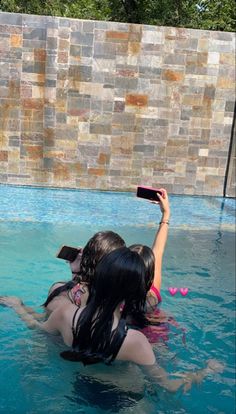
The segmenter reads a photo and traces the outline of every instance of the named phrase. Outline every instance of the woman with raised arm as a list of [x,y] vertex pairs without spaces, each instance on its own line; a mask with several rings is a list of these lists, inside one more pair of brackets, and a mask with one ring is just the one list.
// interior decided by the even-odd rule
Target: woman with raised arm
[[[70,264],[73,279],[67,282],[56,282],[51,287],[47,298],[43,305],[49,314],[59,306],[72,302],[79,307],[85,304],[88,298],[89,290],[93,284],[96,265],[104,255],[118,248],[125,246],[125,242],[118,234],[111,231],[101,231],[93,235],[84,248],[80,250],[78,256],[75,261]],[[134,251],[141,255],[146,267],[146,288],[147,294],[146,309],[149,313],[154,310],[156,306],[161,300],[160,291],[161,281],[162,258],[164,251],[168,232],[167,223],[170,215],[170,211],[167,193],[165,189],[161,189],[162,196],[158,193],[160,207],[162,212],[162,218],[153,245],[153,252],[149,247],[137,244],[129,247]],[[31,308],[23,304],[27,312],[32,313],[34,317],[40,320],[46,316],[41,313],[37,313]]]
[[64,359],[90,364],[101,362],[108,364],[116,360],[133,362],[143,367],[146,373],[158,384],[170,391],[175,391],[182,386],[189,388],[193,382],[198,382],[212,370],[212,364],[199,372],[174,374],[181,377],[177,379],[169,379],[167,373],[157,364],[153,350],[147,339],[142,333],[127,326],[126,319],[128,314],[136,315],[138,321],[144,322],[144,305],[146,297],[145,278],[145,268],[142,258],[136,253],[124,247],[112,252],[102,258],[96,267],[94,281],[87,304],[79,308],[72,303],[61,306],[52,312],[46,322],[39,322],[31,315],[27,313],[21,303],[10,297],[0,298],[0,304],[12,307],[15,311],[26,323],[31,328],[37,328],[52,334],[61,334],[65,344],[73,348],[60,353]]
[[162,194],[161,196],[158,192],[157,194],[162,215],[161,219],[159,223],[159,227],[154,240],[152,248],[155,258],[155,270],[153,283],[153,287],[158,290],[159,294],[161,289],[162,279],[162,262],[166,244],[168,235],[168,228],[170,216],[170,209],[168,195],[166,190],[163,188],[161,188]]
[[[65,284],[53,285],[49,292],[49,295],[44,305],[49,312],[59,305],[58,301],[73,300],[79,307],[82,299],[82,304],[86,303],[88,291],[93,284],[96,265],[104,255],[119,247],[125,246],[125,242],[118,234],[111,231],[104,231],[97,233],[89,240],[84,249],[80,261],[70,264],[72,272],[75,274],[73,280]],[[137,244],[129,247],[134,251],[141,255],[146,267],[146,277],[145,275],[147,296],[146,305],[146,310],[149,312],[153,311],[158,303],[162,301],[160,293],[162,277],[162,260],[166,244],[168,233],[168,227],[170,215],[170,209],[167,191],[163,188],[160,188],[161,193],[156,193],[159,199],[159,203],[162,215],[152,248],[152,251],[149,247]],[[82,284],[76,282],[81,281]]]
[[162,275],[162,262],[168,235],[168,228],[170,216],[170,208],[168,196],[167,191],[163,188],[160,189],[162,194],[156,193],[159,199],[159,203],[155,202],[154,203],[159,205],[162,213],[162,216],[155,237],[153,244],[152,249],[147,246],[140,244],[135,244],[129,247],[132,251],[136,251],[142,258],[144,261],[146,269],[146,286],[147,290],[146,307],[146,311],[149,313],[155,311],[156,305],[162,301],[160,291],[161,291]]

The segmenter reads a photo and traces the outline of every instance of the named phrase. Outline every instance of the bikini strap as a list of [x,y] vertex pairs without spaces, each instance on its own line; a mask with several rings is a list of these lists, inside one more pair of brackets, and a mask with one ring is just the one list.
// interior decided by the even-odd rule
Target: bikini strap
[[76,336],[75,323],[75,319],[77,314],[80,309],[81,308],[77,308],[73,316],[72,323],[72,327],[73,341],[74,343],[75,334]]
[[108,359],[104,362],[108,365],[115,360],[125,339],[128,331],[128,327],[126,323],[126,320],[122,319],[120,319],[119,323],[116,329],[112,339],[111,342],[112,343],[116,341],[116,347],[113,352],[111,357],[107,358]]
[[67,296],[71,303],[74,304],[75,304],[73,298],[71,296],[71,290],[67,290]]

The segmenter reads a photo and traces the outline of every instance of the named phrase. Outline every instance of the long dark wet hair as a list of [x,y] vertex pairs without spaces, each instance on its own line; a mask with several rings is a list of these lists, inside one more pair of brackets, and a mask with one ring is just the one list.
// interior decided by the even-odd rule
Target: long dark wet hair
[[145,277],[146,292],[148,292],[150,289],[153,282],[154,277],[155,265],[155,257],[153,252],[151,248],[145,245],[139,244],[135,244],[130,246],[129,245],[130,250],[137,252],[143,260],[145,265],[146,270]]
[[78,279],[89,284],[93,284],[96,266],[103,256],[109,253],[118,248],[125,247],[125,241],[116,233],[112,231],[103,231],[95,234],[88,242],[84,248],[81,260],[79,276]]
[[46,307],[53,299],[63,292],[68,291],[74,287],[78,282],[86,282],[90,292],[90,288],[93,283],[96,266],[103,256],[109,253],[118,248],[125,246],[125,241],[116,233],[112,231],[102,231],[96,233],[87,243],[83,250],[80,266],[80,270],[77,276],[63,285],[57,288],[49,295],[47,299],[42,306]]
[[[130,250],[126,247],[122,247],[104,256],[96,267],[92,289],[87,305],[81,313],[75,326],[73,326],[73,350],[61,352],[61,356],[65,359],[76,361],[80,361],[86,364],[91,364],[103,361],[108,364],[113,361],[117,355],[125,337],[126,333],[126,318],[128,314],[136,314],[136,320],[144,319],[144,312],[146,295],[145,278],[146,269],[143,261],[139,254]],[[121,312],[121,318],[116,329],[112,330],[115,309],[123,302],[123,308]]]

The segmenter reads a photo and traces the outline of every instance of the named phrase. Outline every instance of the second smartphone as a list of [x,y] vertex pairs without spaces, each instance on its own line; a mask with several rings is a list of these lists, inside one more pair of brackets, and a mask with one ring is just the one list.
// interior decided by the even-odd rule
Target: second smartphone
[[67,261],[72,262],[76,259],[78,255],[82,250],[82,248],[78,248],[67,246],[62,246],[58,253],[56,257]]
[[153,201],[159,201],[157,194],[158,192],[162,197],[162,193],[163,194],[161,190],[157,188],[148,187],[144,186],[138,186],[137,189],[137,197],[143,198],[146,199]]

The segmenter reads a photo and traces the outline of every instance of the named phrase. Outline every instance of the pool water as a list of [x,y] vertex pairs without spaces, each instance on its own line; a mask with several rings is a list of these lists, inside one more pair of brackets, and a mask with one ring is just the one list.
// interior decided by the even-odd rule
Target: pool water
[[[235,397],[235,257],[235,201],[231,199],[170,196],[172,215],[168,242],[164,262],[162,297],[162,309],[176,320],[178,326],[170,326],[167,340],[156,345],[154,349],[159,363],[170,372],[192,370],[204,367],[205,360],[215,357],[225,365],[224,372],[205,379],[200,386],[194,386],[185,394],[179,391],[174,395],[150,384],[137,367],[126,363],[116,363],[112,368],[100,365],[88,367],[62,360],[59,354],[64,348],[61,338],[46,336],[40,332],[28,330],[12,309],[0,307],[0,413],[19,414],[71,413],[98,414],[102,413],[175,414],[234,413]],[[0,187],[0,295],[16,295],[22,298],[27,305],[34,306],[40,311],[39,305],[46,299],[48,287],[55,281],[70,279],[70,273],[65,262],[54,257],[61,244],[82,245],[97,231],[110,229],[119,233],[126,240],[127,245],[137,242],[151,245],[160,216],[159,207],[138,199],[131,193],[61,190],[4,186]],[[167,292],[169,286],[188,287],[189,293],[184,297],[178,292],[174,297]]]

